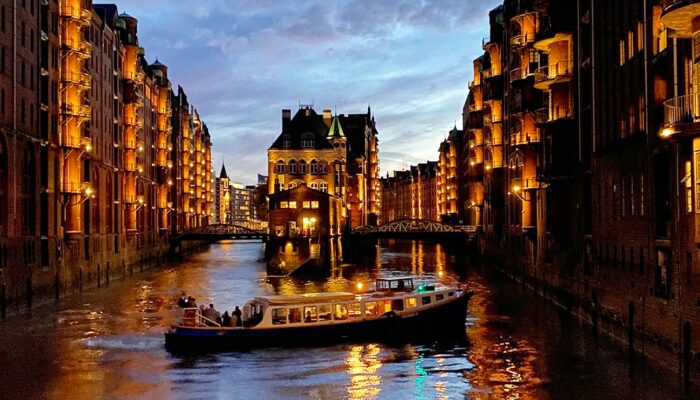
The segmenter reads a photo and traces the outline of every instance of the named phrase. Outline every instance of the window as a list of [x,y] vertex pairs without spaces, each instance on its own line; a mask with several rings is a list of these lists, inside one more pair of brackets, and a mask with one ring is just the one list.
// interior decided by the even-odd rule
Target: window
[[0,6],[0,31],[5,32],[6,32],[6,12],[4,4],[3,6]]
[[318,190],[318,183],[314,182],[312,182],[310,187],[314,190]]
[[454,296],[454,292],[448,292],[448,297]]
[[369,302],[365,303],[365,314],[370,316],[379,314],[378,313],[378,307],[377,302]]
[[311,208],[314,209],[318,209],[319,207],[319,202],[317,201],[311,201]]
[[288,173],[292,174],[296,174],[297,172],[297,164],[295,160],[291,160],[289,163],[288,169]]
[[391,301],[391,307],[392,311],[402,311],[404,308],[404,302],[400,299],[396,299]]
[[670,298],[671,286],[672,279],[671,272],[671,258],[670,249],[660,248],[657,251],[657,261],[655,285],[655,295],[666,299]]
[[0,48],[0,73],[5,73],[6,69],[6,48],[3,46],[4,47]]
[[280,204],[280,208],[284,209],[289,208],[288,202],[286,201],[281,201]]
[[314,146],[314,140],[312,139],[302,139],[301,144],[302,148],[313,148]]
[[686,210],[689,214],[693,212],[693,191],[692,174],[691,170],[692,166],[690,160],[685,163],[685,174],[681,181],[683,183],[684,183],[686,195]]
[[335,306],[334,315],[334,319],[337,320],[346,320],[348,317],[348,310],[346,305],[344,304],[336,304]]
[[640,212],[640,216],[644,216],[645,212],[645,198],[644,194],[645,190],[644,181],[644,175],[640,173],[640,185],[639,189],[640,195],[640,203],[639,208]]
[[298,165],[300,174],[306,174],[307,172],[307,165],[305,161],[306,160],[300,160]]
[[291,189],[295,188],[299,186],[299,181],[294,181],[289,184],[289,189]]
[[439,301],[444,299],[444,295],[442,294],[437,294],[436,297],[436,301]]
[[417,303],[416,298],[412,297],[404,299],[405,301],[405,307],[408,308],[412,308],[416,307]]
[[290,201],[289,204],[289,208],[291,209],[295,209],[297,208],[297,204],[296,201]]
[[279,174],[284,174],[285,172],[285,165],[283,161],[281,160],[280,159],[277,163],[276,168],[276,173]]
[[318,164],[316,160],[312,160],[310,163],[310,173],[313,174],[318,174]]
[[322,161],[318,163],[318,173],[321,174],[326,174],[327,172],[327,163]]
[[319,321],[330,321],[332,318],[332,306],[330,305],[322,305],[320,306],[319,307],[319,313],[318,317]]
[[430,296],[425,296],[421,298],[421,301],[422,305],[426,305],[431,303],[431,299]]
[[328,186],[326,182],[321,182],[318,186],[318,190],[322,192],[327,193],[328,191]]
[[311,208],[310,207],[310,202],[308,201],[303,201],[303,203],[301,204],[303,204],[302,208],[307,209]]
[[286,324],[287,322],[288,310],[285,308],[274,308],[271,313],[272,319],[272,323],[273,325],[277,325]]
[[304,321],[305,323],[309,323],[316,322],[318,319],[317,307],[315,306],[305,306],[304,309]]
[[696,173],[695,180],[695,184],[696,212],[700,214],[700,174],[697,173],[697,171],[700,171],[700,151],[694,152],[695,169]]
[[302,319],[301,316],[301,309],[299,308],[292,308],[290,309],[289,310],[288,317],[289,323],[300,323]]
[[350,318],[356,318],[361,317],[361,314],[360,303],[350,303],[348,306],[348,314]]
[[31,235],[35,233],[35,226],[36,194],[35,181],[36,173],[33,150],[30,146],[26,146],[24,153],[22,183],[22,202],[24,211],[23,214],[23,233],[26,234]]

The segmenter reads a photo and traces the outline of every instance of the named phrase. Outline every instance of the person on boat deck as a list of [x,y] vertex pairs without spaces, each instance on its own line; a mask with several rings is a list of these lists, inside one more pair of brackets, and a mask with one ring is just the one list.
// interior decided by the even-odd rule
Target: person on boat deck
[[306,313],[305,322],[312,322],[311,313],[312,312],[308,311]]
[[235,314],[232,314],[230,318],[229,325],[227,326],[236,327],[234,326],[239,326],[240,320]]
[[232,311],[232,315],[235,315],[237,318],[235,326],[241,326],[242,324],[242,313],[239,307],[237,306],[236,305],[234,311]]
[[188,307],[197,307],[196,302],[194,297],[190,296],[188,296],[187,299]]
[[222,317],[222,325],[228,327],[232,326],[231,321],[232,323],[232,319],[228,312],[229,311],[225,311]]

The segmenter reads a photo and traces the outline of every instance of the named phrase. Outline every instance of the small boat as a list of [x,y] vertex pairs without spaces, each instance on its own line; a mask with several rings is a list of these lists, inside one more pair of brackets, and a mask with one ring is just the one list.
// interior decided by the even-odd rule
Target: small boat
[[236,349],[269,346],[299,345],[358,340],[399,341],[411,338],[441,336],[448,334],[464,335],[464,331],[468,302],[473,293],[458,285],[414,285],[414,277],[377,278],[374,290],[356,293],[338,292],[261,296],[250,301],[243,307],[242,326],[234,327],[223,326],[207,318],[196,308],[185,308],[183,318],[165,333],[166,349],[173,351],[191,351]]

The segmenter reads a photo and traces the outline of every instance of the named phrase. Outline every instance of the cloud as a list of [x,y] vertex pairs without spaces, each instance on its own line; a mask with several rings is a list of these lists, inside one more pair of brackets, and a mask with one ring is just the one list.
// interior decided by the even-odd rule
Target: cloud
[[382,172],[400,168],[403,162],[414,163],[436,158],[438,145],[455,121],[460,121],[462,108],[467,92],[466,85],[472,75],[472,60],[482,54],[480,38],[488,34],[488,11],[499,3],[493,0],[349,0],[345,1],[209,0],[205,2],[178,0],[124,0],[116,2],[122,12],[127,12],[139,19],[139,38],[149,60],[158,59],[169,66],[169,75],[174,85],[181,84],[213,134],[215,168],[218,172],[223,159],[227,162],[227,171],[237,180],[247,183],[254,182],[258,172],[267,174],[266,149],[280,131],[280,110],[313,101],[318,108],[334,108],[340,113],[362,112],[370,103],[380,131],[380,159]]

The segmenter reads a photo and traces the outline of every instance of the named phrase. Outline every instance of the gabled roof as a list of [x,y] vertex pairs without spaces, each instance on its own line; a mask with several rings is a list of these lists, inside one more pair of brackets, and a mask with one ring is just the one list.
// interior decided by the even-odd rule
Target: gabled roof
[[222,167],[219,178],[224,178],[228,179],[227,173],[225,168],[225,164],[222,164]]
[[[323,117],[315,112],[312,107],[305,107],[299,109],[292,119],[285,124],[283,124],[282,131],[270,147],[270,149],[301,149],[302,134],[306,140],[312,137],[309,134],[313,135],[314,145],[313,149],[329,149],[333,148],[332,144],[326,139],[329,127],[324,123]],[[284,146],[286,140],[289,140],[289,147]]]

